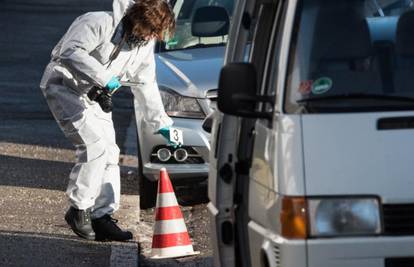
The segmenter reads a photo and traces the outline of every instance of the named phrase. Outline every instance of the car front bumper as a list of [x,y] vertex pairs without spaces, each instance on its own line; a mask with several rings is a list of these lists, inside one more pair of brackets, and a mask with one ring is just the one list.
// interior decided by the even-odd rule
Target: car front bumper
[[166,168],[170,178],[174,179],[195,178],[207,178],[209,165],[205,163],[203,164],[191,164],[193,165],[185,164],[161,164],[147,163],[143,165],[143,171],[145,175],[149,179],[154,180],[158,180],[160,171],[160,169],[164,167]]
[[[198,178],[208,178],[208,173],[210,144],[209,141],[209,134],[202,129],[202,124],[203,120],[197,119],[171,118],[175,121],[173,127],[180,129],[183,133],[183,147],[190,149],[194,159],[184,163],[175,164],[173,163],[164,163],[156,160],[156,148],[161,146],[166,147],[166,141],[161,135],[153,133],[144,120],[137,120],[137,127],[139,139],[139,152],[141,156],[143,171],[144,176],[148,179],[154,181],[159,178],[159,173],[161,168],[165,167],[167,170],[171,179]],[[168,147],[174,152],[174,148]]]

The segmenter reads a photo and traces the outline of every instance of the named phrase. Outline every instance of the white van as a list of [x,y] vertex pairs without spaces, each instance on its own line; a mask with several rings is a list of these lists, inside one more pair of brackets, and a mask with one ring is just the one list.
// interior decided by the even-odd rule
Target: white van
[[414,267],[414,13],[412,0],[240,0],[235,10],[226,55],[226,64],[221,73],[218,92],[218,106],[212,128],[212,149],[210,158],[209,191],[215,266],[340,267]]

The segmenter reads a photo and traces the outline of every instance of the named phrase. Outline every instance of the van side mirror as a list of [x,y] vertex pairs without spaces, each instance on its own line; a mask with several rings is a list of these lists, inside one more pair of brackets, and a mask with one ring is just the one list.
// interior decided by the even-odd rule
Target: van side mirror
[[257,73],[253,64],[249,63],[230,63],[223,67],[220,74],[218,90],[218,109],[226,114],[249,118],[261,118],[272,119],[272,112],[262,111],[258,111],[259,104],[264,104],[269,103],[274,107],[274,96],[263,96],[257,95]]

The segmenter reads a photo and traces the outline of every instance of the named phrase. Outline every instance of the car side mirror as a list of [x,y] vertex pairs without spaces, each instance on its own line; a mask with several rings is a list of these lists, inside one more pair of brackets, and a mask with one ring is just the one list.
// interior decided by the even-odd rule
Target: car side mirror
[[226,114],[249,118],[262,118],[271,119],[273,112],[263,111],[258,111],[259,105],[269,103],[274,107],[274,96],[263,96],[257,95],[257,73],[253,64],[249,63],[230,63],[222,68],[219,79],[218,100],[218,109]]

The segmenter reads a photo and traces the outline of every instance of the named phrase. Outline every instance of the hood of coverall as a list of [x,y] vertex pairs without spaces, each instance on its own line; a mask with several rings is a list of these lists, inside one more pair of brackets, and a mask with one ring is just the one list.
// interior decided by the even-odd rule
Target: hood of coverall
[[113,10],[114,26],[118,25],[119,21],[120,22],[124,15],[126,11],[130,6],[134,4],[135,1],[133,0],[114,0],[113,3]]

